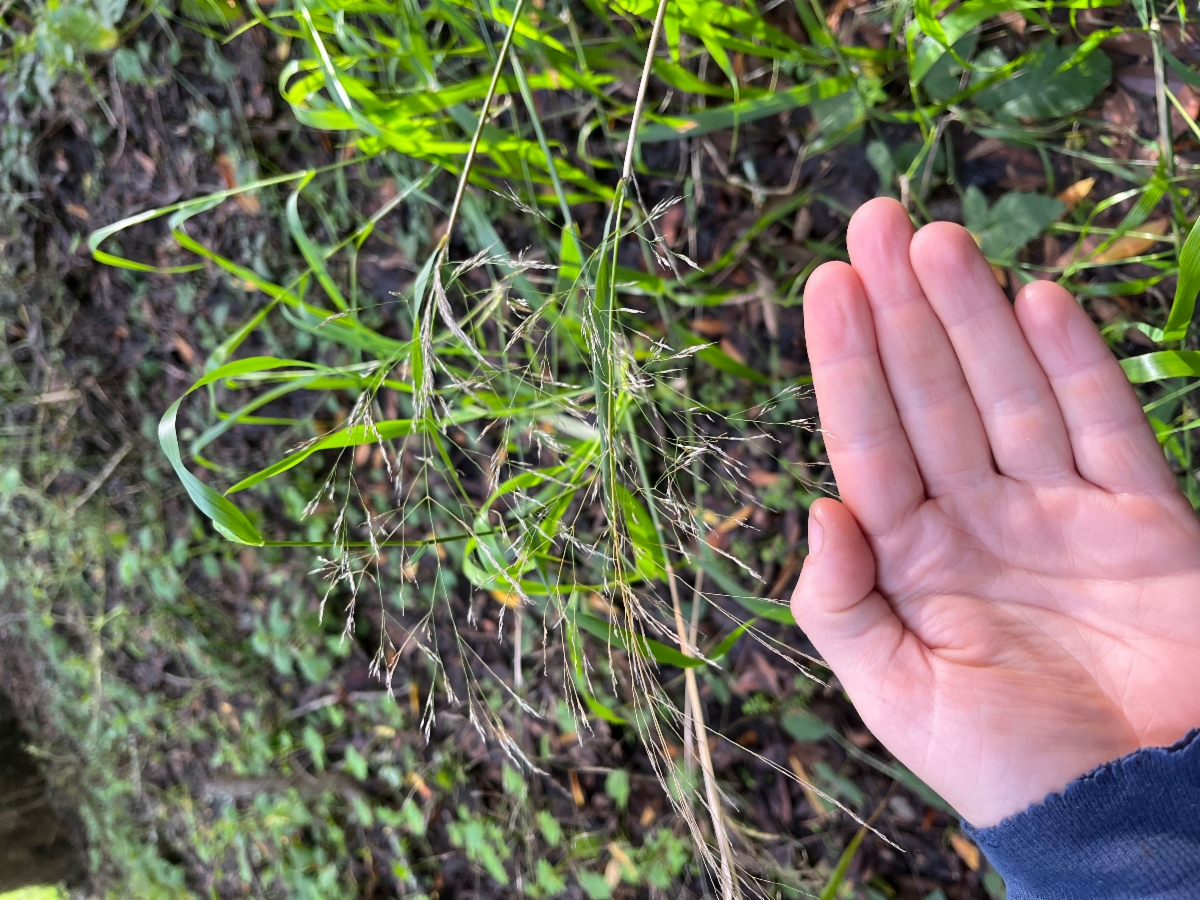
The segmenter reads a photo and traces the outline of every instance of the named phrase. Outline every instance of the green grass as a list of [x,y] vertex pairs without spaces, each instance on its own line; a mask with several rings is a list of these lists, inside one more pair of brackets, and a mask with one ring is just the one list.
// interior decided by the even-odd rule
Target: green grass
[[0,900],[62,900],[65,894],[56,887],[50,886],[24,888],[0,894]]
[[[320,610],[279,597],[261,608],[250,667],[231,664],[228,649],[204,651],[231,695],[273,675],[320,684],[365,603],[418,616],[415,634],[448,621],[454,645],[423,639],[434,683],[418,716],[376,713],[387,728],[418,730],[456,706],[510,757],[513,773],[539,768],[513,724],[539,718],[526,685],[548,656],[568,675],[559,687],[565,717],[579,732],[602,722],[636,731],[719,894],[766,890],[770,867],[734,872],[735,813],[719,801],[699,689],[719,690],[732,640],[704,640],[696,625],[712,603],[763,646],[810,672],[780,637],[791,616],[760,575],[773,553],[739,534],[727,549],[707,539],[715,524],[748,504],[795,513],[829,487],[805,468],[821,457],[816,435],[799,462],[769,448],[805,424],[807,375],[786,365],[768,323],[764,353],[747,359],[697,332],[694,322],[750,300],[767,317],[795,313],[807,275],[822,261],[844,257],[839,238],[791,228],[810,207],[849,212],[831,184],[800,175],[802,163],[862,148],[884,191],[900,198],[921,223],[951,203],[1010,282],[1054,277],[1088,303],[1153,293],[1167,301],[1107,323],[1131,380],[1146,386],[1151,416],[1194,502],[1189,380],[1200,375],[1189,332],[1199,280],[1192,164],[1173,152],[1170,124],[1123,159],[1106,151],[1120,137],[1093,116],[1113,68],[1096,35],[1148,34],[1156,70],[1158,122],[1182,111],[1187,134],[1200,132],[1168,85],[1167,72],[1200,82],[1164,45],[1160,24],[1179,21],[1184,8],[1103,2],[889,3],[857,8],[854,29],[836,27],[819,3],[615,2],[564,3],[340,0],[249,3],[229,16],[183,3],[175,18],[223,39],[254,29],[288,54],[278,90],[298,122],[344,149],[335,164],[247,178],[237,187],[142,212],[91,233],[93,257],[137,278],[216,276],[248,299],[241,321],[221,326],[198,379],[157,424],[159,444],[199,514],[183,542],[230,566],[240,545],[260,548],[267,565],[317,563],[328,586]],[[187,835],[245,869],[273,873],[295,893],[351,888],[335,862],[353,852],[336,828],[310,826],[304,805],[286,792],[237,822],[198,823]],[[450,842],[499,885],[521,873],[530,894],[573,879],[593,897],[603,896],[602,846],[571,850],[548,872],[516,861],[492,824],[519,792],[489,813],[465,809],[447,828]],[[236,256],[207,238],[206,217],[252,196],[289,241],[277,264]],[[959,178],[980,140],[1037,154],[1048,174],[1042,189],[989,196]],[[127,558],[100,525],[64,524],[21,474],[22,521],[36,520],[28,553],[51,560],[60,533],[90,559]],[[301,770],[322,772],[322,747],[346,724],[279,724],[263,750],[225,733],[233,768],[272,773],[293,746],[310,748]],[[454,615],[456,599],[482,594],[513,659],[511,678],[492,678]],[[685,236],[705,228],[703,196],[725,191],[742,196],[754,220],[708,259]],[[400,834],[396,860],[420,846],[425,827],[399,794],[380,811],[333,792],[328,800],[360,825],[379,816]],[[8,59],[40,59],[33,81],[78,63],[34,48],[68,21],[50,5],[34,11]],[[415,274],[398,296],[363,289],[359,257],[374,244],[402,250]],[[796,133],[793,178],[764,184],[751,148],[766,128]],[[296,827],[315,828],[305,862],[242,863],[249,841],[275,848]],[[171,578],[167,535],[150,535],[133,578],[147,592]],[[66,41],[83,53],[112,49],[120,13],[78,4],[100,24]],[[780,479],[765,491],[751,483],[739,447],[750,438]],[[842,863],[805,873],[816,894],[834,896],[856,852],[847,848]],[[345,185],[388,182],[389,196],[370,210],[347,204]],[[169,262],[124,253],[141,235],[170,233]],[[388,763],[360,755],[341,759],[350,779],[390,778]],[[230,449],[240,430],[276,432],[265,458]],[[169,635],[197,614],[157,611],[151,630]],[[397,648],[383,635],[374,664],[389,682]],[[49,620],[31,638],[72,660]],[[122,731],[94,753],[99,765],[121,753]],[[645,846],[629,849],[633,871],[653,870]],[[1106,29],[1084,33],[1084,10],[1108,16]],[[749,257],[757,264],[752,285],[730,282]],[[1049,260],[1037,242],[1077,252]],[[73,735],[95,727],[78,718],[61,726]],[[803,255],[779,251],[797,233]],[[871,812],[839,795],[860,821]],[[1138,352],[1132,329],[1157,347]],[[78,696],[96,672],[80,669]],[[1063,193],[1093,177],[1082,197]],[[204,521],[232,543],[222,550]],[[814,786],[834,798],[835,780]]]
[[[226,198],[228,192],[153,211],[93,234],[90,245],[105,263],[145,269],[145,264],[107,253],[107,240],[143,220],[167,215],[179,247],[250,283],[269,300],[212,355],[200,388],[218,405],[220,425],[270,421],[303,440],[310,425],[256,418],[260,403],[296,392],[341,392],[345,422],[256,471],[216,471],[224,493],[195,478],[176,437],[176,404],[159,427],[164,450],[197,505],[229,539],[256,546],[278,543],[279,522],[251,521],[236,504],[240,492],[282,477],[319,450],[329,476],[322,493],[335,507],[326,537],[331,588],[370,576],[386,584],[438,547],[437,560],[531,619],[573,662],[565,696],[580,720],[631,721],[654,750],[663,782],[677,795],[684,782],[666,748],[700,712],[691,668],[684,704],[662,689],[654,665],[704,653],[688,640],[678,580],[705,571],[735,600],[756,598],[754,568],[704,548],[702,511],[742,491],[735,471],[721,472],[726,445],[696,430],[696,415],[731,417],[694,396],[693,380],[716,368],[756,386],[759,408],[779,407],[806,381],[732,359],[721,347],[698,345],[680,329],[695,307],[718,306],[736,293],[716,282],[736,248],[703,266],[670,249],[655,226],[671,203],[647,207],[636,180],[665,178],[642,160],[654,145],[730,130],[729,160],[734,159],[740,128],[788,109],[808,108],[807,154],[865,140],[882,180],[923,220],[932,193],[953,189],[989,257],[1025,280],[1049,271],[1016,259],[1024,246],[1044,233],[1101,241],[1050,274],[1081,294],[1115,290],[1113,281],[1096,281],[1096,259],[1138,232],[1166,197],[1172,208],[1170,231],[1144,252],[1105,260],[1104,269],[1136,261],[1156,272],[1116,291],[1142,290],[1175,274],[1191,198],[1169,154],[1159,165],[1115,163],[1073,145],[1069,128],[1111,78],[1109,59],[1072,29],[1076,11],[1104,3],[1010,4],[1041,37],[1010,47],[978,38],[998,9],[976,0],[949,9],[946,4],[884,7],[866,16],[893,26],[886,46],[876,49],[842,42],[816,6],[796,5],[805,33],[799,40],[768,23],[751,3],[599,4],[558,10],[435,2],[419,7],[352,3],[251,10],[247,28],[265,28],[308,48],[283,73],[280,90],[301,123],[333,133],[356,154],[344,167],[366,171],[383,159],[403,174],[396,203],[433,203],[456,183],[444,230],[406,295],[393,300],[355,294],[354,252],[382,219],[316,240],[301,211],[312,185],[341,172],[312,170],[245,185],[252,192],[287,184],[287,226],[305,264],[282,281],[270,280],[189,237],[184,224]],[[1011,192],[990,205],[980,192],[954,183],[950,118],[978,135],[1084,161],[1128,184],[1119,194],[1071,210],[1053,197]],[[677,805],[714,872],[726,897],[734,896],[732,857],[708,765],[709,790]],[[633,688],[621,710],[584,665],[586,633],[627,648]],[[321,348],[305,359],[240,354],[272,317]],[[1125,361],[1138,382],[1197,374],[1189,352],[1167,349]],[[378,444],[395,494],[366,498],[350,448]],[[1196,290],[1185,277],[1159,337],[1168,345],[1184,337]],[[838,251],[818,246],[809,265],[776,274],[776,292],[792,301],[812,265]],[[464,700],[493,740],[504,741],[508,725],[473,690]],[[498,215],[514,216],[533,250],[516,255],[491,225]],[[740,83],[735,56],[771,68],[770,87]],[[607,208],[599,240],[583,238],[574,211]],[[1137,200],[1115,228],[1099,230],[1095,220],[1117,201]],[[594,622],[580,599],[594,593],[612,613],[609,623]],[[887,144],[884,128],[912,125],[912,148]],[[578,119],[571,130],[541,114],[550,103]],[[691,811],[706,803],[714,825],[708,836]],[[751,433],[764,424],[740,422],[729,436]],[[399,319],[402,336],[384,335],[384,324]],[[686,196],[699,188],[686,179],[672,190]],[[710,64],[703,79],[694,67],[702,55]],[[774,613],[759,600],[746,613]],[[697,505],[701,483],[713,492]]]

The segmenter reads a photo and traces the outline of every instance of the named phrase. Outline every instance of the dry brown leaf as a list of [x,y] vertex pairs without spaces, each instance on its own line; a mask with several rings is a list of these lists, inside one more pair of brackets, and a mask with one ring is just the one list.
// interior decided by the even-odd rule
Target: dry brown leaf
[[751,729],[740,734],[734,741],[742,747],[752,747],[758,744],[759,736],[755,730]]
[[90,218],[90,214],[86,208],[77,204],[72,203],[65,204],[66,211],[72,216],[83,221],[88,221]]
[[149,178],[153,178],[156,173],[157,167],[155,160],[145,153],[139,150],[133,150],[133,156],[134,160],[142,169]]
[[853,744],[861,749],[865,749],[873,743],[875,738],[869,731],[846,728],[844,734]]
[[172,337],[172,346],[186,365],[190,366],[194,363],[196,355],[195,351],[181,335],[175,333]]
[[811,779],[798,757],[794,755],[789,755],[789,763],[800,785],[802,791],[808,804],[818,817],[826,815],[829,811],[823,800],[813,789]]
[[793,223],[792,235],[793,241],[798,243],[802,242],[808,238],[814,226],[814,220],[812,214],[807,206],[799,208]]
[[568,772],[568,777],[571,793],[576,806],[581,807],[585,805],[585,797],[579,779],[577,771],[571,768]]
[[828,26],[831,31],[835,32],[839,29],[841,22],[843,16],[849,7],[849,0],[837,0],[836,4],[827,17],[826,21]]
[[221,177],[226,189],[233,189],[237,187],[237,179],[236,166],[232,158],[227,154],[220,154],[216,161],[218,172]]
[[[236,165],[232,157],[227,154],[221,154],[216,161],[218,171],[227,189],[232,190],[239,186]],[[245,212],[249,214],[257,214],[261,208],[259,201],[252,193],[244,192],[238,194],[233,198],[237,205]]]
[[420,795],[423,800],[428,801],[433,798],[433,793],[421,775],[414,771],[410,771],[405,776],[405,781]]
[[247,192],[236,194],[234,199],[238,206],[247,214],[254,215],[260,212],[261,206],[257,198],[254,194]]
[[632,881],[636,881],[638,877],[637,869],[628,853],[621,847],[614,842],[609,842],[608,849],[612,857],[612,861],[618,863],[621,871]]
[[236,734],[241,734],[240,722],[233,706],[226,700],[221,700],[217,708],[219,716],[225,725]]
[[679,239],[685,212],[684,203],[676,203],[664,213],[658,223],[659,231],[668,247],[675,248]]
[[949,836],[950,843],[955,852],[972,871],[978,871],[981,864],[981,854],[978,847],[959,831],[952,831]]
[[1200,115],[1200,95],[1195,88],[1185,84],[1179,87],[1178,91],[1175,91],[1177,98],[1187,115],[1194,120]]
[[757,468],[752,468],[748,473],[747,478],[755,487],[762,488],[768,488],[779,482],[783,476],[778,472],[771,472]]
[[732,686],[732,691],[740,696],[749,696],[757,692],[765,693],[771,696],[779,696],[782,692],[782,686],[778,672],[765,659],[762,654],[755,650],[750,652],[749,662],[745,669],[738,677]]
[[614,608],[610,602],[598,592],[590,592],[586,598],[589,606],[592,610],[606,616],[612,616],[614,612]]
[[[1141,255],[1162,239],[1159,237],[1144,237],[1132,235],[1127,235],[1120,238],[1094,257],[1092,261],[1098,263],[1110,263]],[[1168,219],[1164,218],[1144,223],[1135,230],[1139,232],[1160,236],[1165,234],[1169,224]]]
[[1063,251],[1054,261],[1054,266],[1058,268],[1065,268],[1074,262],[1086,260],[1089,255],[1093,252],[1100,242],[1098,236],[1090,235],[1082,241]]
[[1004,143],[994,138],[985,138],[968,151],[963,159],[970,163],[973,160],[979,159],[1004,148]]
[[1014,10],[1010,10],[999,14],[998,19],[1019,35],[1024,35],[1027,27],[1027,21],[1020,11]]
[[[1187,85],[1181,85],[1179,90],[1175,94],[1183,112],[1194,124],[1200,113],[1200,94]],[[1180,111],[1173,104],[1170,113],[1173,136],[1180,136],[1191,132],[1191,128]]]
[[778,312],[769,290],[764,290],[760,299],[763,322],[765,328],[769,336],[773,341],[777,341],[779,337],[779,323]]
[[614,857],[609,859],[604,871],[603,879],[610,891],[616,888],[620,882],[621,878],[621,863]]
[[711,338],[723,336],[727,329],[726,323],[722,320],[714,318],[700,318],[692,321],[690,325],[691,330],[702,336]]
[[1078,203],[1089,195],[1095,184],[1095,178],[1089,177],[1076,182],[1059,193],[1056,198],[1065,206],[1064,213],[1072,210]]
[[1137,111],[1136,104],[1125,90],[1117,88],[1111,96],[1106,100],[1102,110],[1102,118],[1108,123],[1122,130],[1136,130],[1137,124]]
[[719,342],[719,348],[727,354],[730,358],[742,365],[746,365],[746,358],[730,340],[726,339]]
[[787,589],[793,585],[796,576],[800,568],[800,559],[797,553],[790,553],[787,558],[784,565],[769,590],[766,596],[772,599],[779,599]]
[[494,589],[489,592],[492,598],[502,605],[510,609],[514,609],[520,606],[522,601],[520,595],[511,592]]
[[709,534],[706,540],[710,546],[714,546],[727,534],[742,525],[750,517],[755,507],[751,504],[746,504],[729,517],[717,524]]

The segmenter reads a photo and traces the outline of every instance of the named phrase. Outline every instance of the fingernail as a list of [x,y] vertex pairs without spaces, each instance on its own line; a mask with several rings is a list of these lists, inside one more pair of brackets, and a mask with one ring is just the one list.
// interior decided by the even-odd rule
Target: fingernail
[[819,552],[822,542],[822,528],[815,512],[810,512],[808,523],[808,543],[809,555],[815,555]]

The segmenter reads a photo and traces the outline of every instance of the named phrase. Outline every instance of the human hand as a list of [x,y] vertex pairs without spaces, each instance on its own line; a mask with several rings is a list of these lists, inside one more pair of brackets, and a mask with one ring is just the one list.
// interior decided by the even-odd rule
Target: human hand
[[1027,286],[1011,306],[967,230],[937,222],[913,235],[906,212],[896,201],[880,199],[864,205],[851,220],[848,242],[852,266],[830,262],[811,275],[805,293],[805,326],[822,428],[842,500],[819,499],[810,510],[808,556],[791,603],[795,618],[838,676],[869,729],[900,759],[978,828],[994,825],[1102,763],[1144,746],[1171,744],[1200,723],[1200,524],[1181,493],[1124,373],[1086,314],[1062,287],[1043,281]]

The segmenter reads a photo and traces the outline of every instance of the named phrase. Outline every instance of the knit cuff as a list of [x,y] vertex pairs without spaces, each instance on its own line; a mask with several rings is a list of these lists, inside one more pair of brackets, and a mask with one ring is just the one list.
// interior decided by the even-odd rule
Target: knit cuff
[[1200,899],[1200,732],[1199,728],[1171,747],[1143,749],[1101,766],[1067,785],[1063,790],[992,827],[977,830],[964,823],[964,830],[974,839],[1006,882],[1008,900],[1187,900]]

